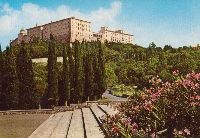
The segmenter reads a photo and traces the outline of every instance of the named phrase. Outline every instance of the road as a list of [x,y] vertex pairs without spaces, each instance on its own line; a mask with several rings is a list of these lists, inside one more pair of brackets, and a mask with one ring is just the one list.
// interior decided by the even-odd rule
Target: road
[[112,101],[127,101],[127,98],[118,97],[111,94],[110,95],[108,90],[105,91],[107,92],[103,93],[102,97],[106,98]]

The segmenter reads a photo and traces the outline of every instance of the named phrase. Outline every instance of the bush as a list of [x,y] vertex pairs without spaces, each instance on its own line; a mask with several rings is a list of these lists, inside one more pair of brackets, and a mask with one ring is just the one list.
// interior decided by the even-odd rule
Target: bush
[[151,88],[147,89],[131,98],[128,102],[116,105],[119,111],[115,116],[108,116],[108,118],[104,119],[104,126],[110,136],[115,137],[145,137],[143,136],[152,137],[158,136],[165,137],[195,137],[200,136],[200,78],[200,74],[194,73],[187,74],[185,77],[179,76],[178,72],[174,72],[174,79],[176,80],[171,83],[167,82],[163,83],[162,80],[157,77],[151,78],[150,83],[152,84]]

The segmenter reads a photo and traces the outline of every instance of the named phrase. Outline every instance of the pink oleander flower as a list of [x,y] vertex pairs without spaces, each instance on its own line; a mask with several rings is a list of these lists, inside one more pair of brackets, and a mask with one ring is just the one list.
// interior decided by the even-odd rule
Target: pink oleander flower
[[130,131],[131,129],[132,134],[135,134],[138,130],[138,125],[134,122],[133,124],[129,126]]
[[138,105],[134,107],[134,110],[138,111],[139,110],[139,106]]
[[156,135],[154,131],[150,136],[150,138],[156,138]]
[[177,70],[176,70],[172,72],[174,76],[178,76],[179,75],[179,71]]
[[149,96],[145,94],[140,95],[143,97],[140,97],[144,100]]
[[137,123],[134,122],[132,125],[133,130],[134,129],[138,129],[138,127]]
[[178,134],[181,135],[184,133],[182,131],[178,131]]
[[190,97],[191,100],[200,100],[200,95],[198,95]]
[[185,135],[190,135],[190,131],[186,128],[185,127],[184,132],[187,134]]
[[129,118],[122,118],[122,123],[126,126],[130,125],[131,123],[131,119]]
[[112,129],[112,131],[114,134],[118,134],[119,132],[119,130],[115,125]]
[[158,84],[162,82],[162,80],[161,79],[157,79],[156,82]]
[[152,111],[153,106],[151,101],[146,101],[144,104],[144,108],[148,111]]

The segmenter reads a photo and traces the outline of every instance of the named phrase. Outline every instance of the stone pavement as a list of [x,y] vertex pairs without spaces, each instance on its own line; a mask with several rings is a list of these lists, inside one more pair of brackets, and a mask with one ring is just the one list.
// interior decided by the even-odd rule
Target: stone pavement
[[105,136],[99,125],[100,121],[100,117],[104,115],[107,113],[112,115],[116,113],[111,107],[105,105],[101,105],[99,106],[95,104],[94,104],[89,108],[87,108],[77,109],[73,111],[60,112],[52,115],[35,130],[29,137],[30,138],[81,138],[104,138]]
[[71,122],[69,130],[67,137],[68,138],[84,138],[84,130],[83,125],[82,114],[81,109],[78,109],[73,112],[73,116]]

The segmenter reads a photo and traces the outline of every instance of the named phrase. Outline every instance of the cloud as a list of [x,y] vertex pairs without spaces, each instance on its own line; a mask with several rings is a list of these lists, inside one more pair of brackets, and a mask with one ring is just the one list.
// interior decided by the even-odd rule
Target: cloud
[[111,4],[111,8],[110,9],[106,9],[102,8],[98,9],[98,10],[91,13],[90,16],[91,21],[95,23],[94,25],[93,23],[94,28],[97,28],[97,26],[101,26],[104,25],[108,26],[108,25],[114,28],[118,25],[116,25],[117,21],[116,23],[116,17],[120,14],[121,10],[121,6],[122,6],[121,2],[117,1],[119,2],[114,2]]
[[[96,10],[92,11],[88,13],[83,13],[78,10],[79,9],[73,9],[70,7],[66,5],[61,5],[59,6],[55,9],[48,9],[47,7],[43,7],[32,3],[24,3],[19,10],[16,10],[11,7],[7,4],[0,5],[0,41],[2,38],[9,37],[16,37],[19,31],[22,27],[26,29],[27,28],[32,27],[36,25],[36,23],[39,25],[50,22],[50,21],[54,21],[73,16],[79,18],[91,21],[93,29],[96,31],[100,28],[100,26],[108,25],[114,28],[116,25],[117,27],[116,19],[119,14],[120,14],[122,2],[117,1],[114,2],[112,2],[109,8],[105,8],[101,7]],[[3,40],[3,44],[9,43]],[[11,39],[15,39],[13,38],[9,38],[6,40]]]

